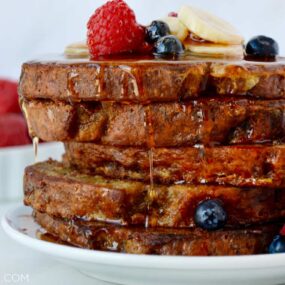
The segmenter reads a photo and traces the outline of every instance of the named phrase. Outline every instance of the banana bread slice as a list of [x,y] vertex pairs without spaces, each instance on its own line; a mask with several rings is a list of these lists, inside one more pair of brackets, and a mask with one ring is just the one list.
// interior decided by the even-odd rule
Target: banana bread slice
[[95,222],[89,222],[77,220],[69,220],[51,217],[45,213],[35,212],[34,215],[36,222],[46,230],[50,234],[68,243],[81,248],[139,254],[173,255],[196,256],[242,255],[266,253],[270,242],[280,229],[280,224],[275,224],[258,226],[241,229],[236,229],[220,230],[212,232],[204,231],[200,229],[169,229],[161,228],[149,229],[134,227],[125,227]]
[[23,65],[19,91],[24,98],[42,98],[77,102],[81,100],[85,101],[148,102],[184,100],[201,96],[212,91],[219,95],[249,95],[256,98],[267,98],[276,99],[285,98],[285,62],[283,58],[279,58],[276,62],[258,62],[211,59],[199,59],[189,56],[174,61],[137,58],[127,58],[92,61],[88,59],[71,60],[61,57],[53,58],[44,58],[39,61],[28,62]]
[[24,200],[25,204],[32,207],[36,210],[54,216],[70,219],[78,218],[86,220],[102,221],[124,225],[144,225],[148,217],[149,227],[195,227],[194,217],[196,209],[199,203],[208,199],[216,199],[220,200],[227,214],[227,227],[267,222],[281,219],[285,217],[285,189],[251,188],[243,188],[207,185],[156,185],[152,188],[146,183],[127,180],[118,180],[83,174],[78,171],[65,167],[60,163],[53,161],[47,161],[26,168],[24,180]]
[[141,146],[169,147],[192,146],[199,143],[206,146],[213,145],[262,144],[274,142],[279,143],[285,142],[285,126],[284,122],[285,112],[285,100],[270,100],[234,99],[230,97],[225,99],[208,97],[191,101],[184,103],[158,103],[145,106],[141,104],[122,104],[110,102],[103,102],[71,104],[67,102],[55,102],[48,100],[23,100],[22,105],[32,135],[40,138],[45,141],[64,141],[95,142],[99,144],[122,146]]
[[[153,178],[155,182],[165,184],[176,183],[178,180],[180,183],[203,184],[212,184],[229,185],[241,187],[268,187],[272,188],[285,187],[285,146],[270,146],[248,145],[246,146],[195,147],[166,148],[155,148],[152,150],[153,164]],[[129,179],[150,182],[149,159],[150,153],[148,149],[142,148],[105,146],[91,143],[84,143],[70,142],[65,144],[66,152],[64,156],[64,161],[66,165],[74,167],[89,174],[98,174],[112,178]]]

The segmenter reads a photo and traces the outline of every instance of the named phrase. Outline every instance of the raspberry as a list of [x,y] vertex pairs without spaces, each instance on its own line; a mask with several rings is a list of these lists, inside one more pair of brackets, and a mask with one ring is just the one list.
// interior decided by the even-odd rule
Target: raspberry
[[138,52],[143,55],[145,54],[149,54],[153,52],[153,45],[150,44],[146,42],[145,42],[141,45],[142,46],[138,48]]
[[31,143],[28,133],[27,127],[25,121],[25,120],[21,114],[6,114],[4,115],[0,115],[0,134],[1,132],[0,141],[0,147],[2,147],[24,145]]
[[167,15],[170,17],[178,17],[178,13],[176,12],[171,12]]
[[87,27],[88,28],[87,41],[91,56],[95,58],[101,55],[119,54],[120,53],[138,51],[144,43],[145,33],[145,29],[136,22],[136,18],[134,13],[126,3],[122,0],[113,0],[108,2],[96,10],[89,20]]
[[0,114],[9,113],[19,113],[21,112],[20,107],[18,102],[17,83],[11,81],[5,80],[1,79],[3,80],[0,80]]

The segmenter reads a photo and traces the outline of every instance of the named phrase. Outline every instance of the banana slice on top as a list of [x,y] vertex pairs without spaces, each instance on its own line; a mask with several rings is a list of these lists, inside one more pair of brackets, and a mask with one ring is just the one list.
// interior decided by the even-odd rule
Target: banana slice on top
[[208,41],[215,43],[222,44],[235,45],[242,44],[244,40],[242,36],[240,36],[235,28],[229,23],[207,12],[192,6],[183,6],[180,10],[178,14],[178,19],[192,32],[201,38]]
[[171,34],[175,36],[182,42],[185,40],[189,33],[188,28],[176,17],[171,17],[169,16],[163,19],[163,21],[167,23],[170,29]]
[[244,54],[243,53],[243,49],[242,45],[227,45],[211,43],[205,43],[193,44],[193,42],[191,41],[187,41],[187,39],[184,43],[185,49],[196,55],[202,56],[219,57],[228,57],[243,58]]
[[69,45],[66,47],[64,52],[65,56],[70,57],[77,57],[81,58],[84,57],[88,57],[89,55],[89,50],[87,44],[84,42],[77,42],[79,43],[74,43]]

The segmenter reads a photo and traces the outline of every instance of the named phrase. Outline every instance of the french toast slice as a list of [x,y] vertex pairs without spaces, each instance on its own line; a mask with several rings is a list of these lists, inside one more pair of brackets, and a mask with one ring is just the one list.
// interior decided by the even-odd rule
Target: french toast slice
[[49,58],[23,64],[19,90],[22,97],[31,99],[38,98],[72,101],[77,102],[81,100],[85,101],[148,102],[185,100],[201,96],[211,91],[219,95],[248,95],[258,98],[265,98],[276,99],[285,98],[285,62],[282,57],[275,62],[261,62],[208,59],[197,59],[197,57],[187,56],[175,61],[140,58],[105,59],[100,61],[91,61],[87,59],[71,60],[63,57]]
[[234,229],[220,230],[211,232],[198,229],[168,229],[164,228],[146,229],[142,227],[125,227],[95,222],[89,222],[77,220],[69,220],[52,217],[45,213],[34,212],[35,221],[50,234],[68,243],[78,247],[90,249],[120,252],[136,254],[175,255],[194,256],[245,255],[266,253],[270,243],[280,228],[280,224],[272,224],[252,227],[241,229]]
[[285,189],[251,188],[241,188],[225,186],[203,185],[160,185],[156,184],[152,187],[148,184],[141,182],[126,180],[118,180],[83,174],[78,171],[65,167],[60,163],[51,160],[27,167],[25,171],[24,184],[24,201],[27,206],[31,206],[37,211],[44,212],[50,215],[70,219],[78,218],[86,220],[102,221],[124,225],[144,225],[147,218],[149,227],[195,227],[194,217],[196,209],[199,203],[207,199],[219,199],[228,215],[226,226],[246,225],[278,220],[285,217]]
[[196,144],[202,144],[206,146],[250,144],[281,143],[285,141],[285,126],[284,122],[285,110],[285,100],[260,100],[224,98],[214,98],[210,97],[191,101],[184,103],[157,103],[146,106],[139,104],[123,104],[108,102],[83,103],[71,104],[63,101],[55,102],[48,100],[23,100],[22,105],[29,127],[32,136],[36,136],[45,141],[65,141],[94,142],[105,145],[149,147],[169,147],[192,146]]
[[[246,146],[194,147],[164,148],[155,148],[152,150],[153,168],[153,179],[156,183],[167,184],[179,182],[181,183],[230,185],[240,187],[263,187],[276,188],[285,187],[285,145],[274,146],[246,145]],[[64,163],[85,173],[101,175],[112,178],[128,179],[149,182],[150,178],[149,162],[150,150],[143,148],[106,146],[89,143],[70,142],[65,144],[66,151],[64,157]]]

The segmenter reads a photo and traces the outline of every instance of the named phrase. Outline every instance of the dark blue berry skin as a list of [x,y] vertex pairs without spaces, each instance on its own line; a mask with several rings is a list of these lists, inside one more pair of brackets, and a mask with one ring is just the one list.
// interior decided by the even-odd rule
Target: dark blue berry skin
[[155,42],[162,37],[163,37],[170,34],[170,29],[167,23],[166,23],[162,21],[153,21],[146,29],[147,40],[149,43],[153,43]]
[[282,235],[278,235],[276,236],[275,236],[272,242],[269,247],[269,253],[273,254],[278,253],[285,253],[285,237],[281,236]]
[[224,209],[223,209],[221,201],[216,199],[211,199],[213,200],[206,200],[200,203],[196,209],[195,216],[195,224],[203,229],[211,231],[212,230],[216,230],[224,227],[225,224],[227,219],[227,215]]
[[176,37],[172,35],[168,35],[159,39],[155,44],[154,50],[155,54],[160,55],[166,55],[164,56],[171,55],[178,55],[183,53],[184,52],[184,48],[183,45],[180,40]]
[[279,53],[279,47],[277,42],[273,39],[269,37],[263,36],[256,36],[249,41],[246,46],[246,54],[249,56],[257,57],[262,58],[272,58],[276,57]]

